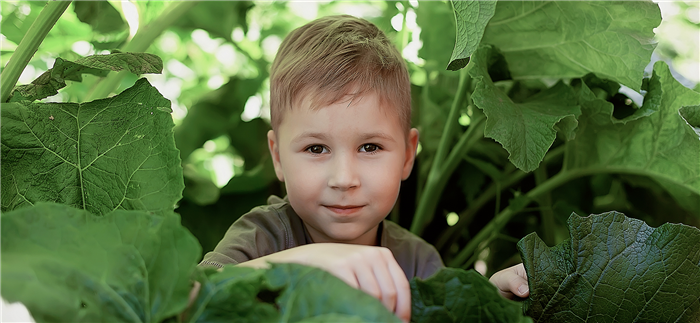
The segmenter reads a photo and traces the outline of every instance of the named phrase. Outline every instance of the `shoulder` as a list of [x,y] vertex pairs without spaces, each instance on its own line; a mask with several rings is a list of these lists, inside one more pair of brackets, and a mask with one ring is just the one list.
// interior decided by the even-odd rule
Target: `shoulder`
[[271,253],[294,247],[293,223],[290,219],[290,208],[289,203],[275,196],[271,196],[268,200],[269,204],[256,207],[236,220],[231,226],[213,251],[206,254],[203,262],[219,267],[227,263],[238,263],[261,257]]
[[383,228],[381,245],[390,249],[399,264],[404,270],[408,278],[419,277],[424,279],[431,275],[444,266],[441,258],[436,248],[421,238],[395,223],[386,219],[383,223]]

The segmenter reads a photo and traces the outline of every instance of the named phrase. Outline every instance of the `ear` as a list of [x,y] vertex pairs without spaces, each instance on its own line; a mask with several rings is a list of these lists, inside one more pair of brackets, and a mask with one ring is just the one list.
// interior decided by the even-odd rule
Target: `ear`
[[284,177],[280,161],[279,146],[276,136],[273,130],[269,130],[267,134],[268,143],[268,147],[272,158],[275,171],[277,178],[282,182],[284,182]]
[[412,128],[409,132],[407,139],[406,151],[405,155],[405,159],[403,167],[402,180],[406,180],[410,176],[412,168],[413,167],[416,155],[419,138],[419,133],[416,128]]

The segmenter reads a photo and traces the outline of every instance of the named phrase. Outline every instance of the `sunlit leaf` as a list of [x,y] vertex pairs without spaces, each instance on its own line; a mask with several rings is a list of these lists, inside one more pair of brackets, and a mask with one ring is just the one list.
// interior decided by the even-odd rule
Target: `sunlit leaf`
[[87,210],[94,214],[105,214],[116,209],[132,209],[159,212],[171,211],[180,198],[183,187],[182,170],[172,134],[173,121],[170,112],[170,102],[144,79],[140,79],[134,86],[114,97],[80,104],[74,103],[30,103],[26,102],[3,104],[2,115],[2,212],[31,205],[39,201],[48,201],[61,203]]
[[661,15],[657,4],[651,2],[631,1],[499,1],[496,7],[496,12],[486,28],[483,38],[483,43],[496,45],[504,54],[514,78],[538,78],[542,77],[563,78],[580,77],[590,72],[594,72],[599,76],[617,81],[637,90],[641,87],[643,72],[650,59],[654,47],[653,40],[653,28],[657,27],[661,21]]
[[471,56],[480,44],[486,25],[493,16],[496,8],[496,0],[474,0],[460,1],[450,0],[454,9],[454,13],[456,24],[456,41],[447,70],[457,70],[462,68],[467,65]]

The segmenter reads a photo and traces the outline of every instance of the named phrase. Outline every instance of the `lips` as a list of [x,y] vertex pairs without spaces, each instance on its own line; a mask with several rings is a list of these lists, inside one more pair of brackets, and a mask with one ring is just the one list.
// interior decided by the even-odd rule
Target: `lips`
[[341,215],[349,215],[360,211],[364,206],[362,205],[324,205],[325,207],[334,213]]

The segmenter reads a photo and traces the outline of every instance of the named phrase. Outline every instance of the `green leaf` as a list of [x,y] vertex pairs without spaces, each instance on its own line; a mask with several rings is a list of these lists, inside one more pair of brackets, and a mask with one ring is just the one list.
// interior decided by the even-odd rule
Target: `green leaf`
[[473,270],[467,271],[454,268],[443,268],[428,279],[413,278],[410,282],[412,294],[412,309],[411,322],[476,322],[532,322],[530,318],[524,317],[519,304],[503,297],[498,293],[496,287],[480,274]]
[[190,276],[201,253],[201,249],[193,236],[179,224],[179,216],[171,212],[164,215],[151,215],[146,212],[118,210],[104,216],[97,216],[63,205],[39,202],[35,206],[2,214],[2,297],[10,302],[21,301],[37,321],[72,322],[159,322],[184,310],[191,286]]
[[127,29],[128,27],[121,15],[108,1],[76,1],[74,4],[74,10],[79,20],[92,26],[93,30],[100,33],[107,33],[118,32]]
[[[418,50],[418,55],[425,60],[424,69],[434,71],[444,71],[445,67],[449,65],[449,58],[448,53],[455,47],[455,18],[453,11],[449,5],[441,1],[426,1],[421,3],[418,7],[414,8],[416,15],[416,23],[421,27],[420,38],[424,45]],[[391,24],[387,27],[391,28]]]
[[661,23],[661,15],[657,4],[650,2],[628,1],[502,1],[497,3],[496,12],[485,30],[482,42],[495,45],[502,50],[515,79],[548,77],[559,78],[568,78],[579,77],[591,72],[599,76],[617,81],[636,90],[640,89],[644,68],[649,62],[654,47],[653,40],[653,29]]
[[278,321],[280,315],[274,304],[274,300],[262,300],[258,295],[268,294],[276,296],[276,291],[270,291],[265,282],[265,270],[233,266],[226,266],[220,271],[209,269],[201,270],[197,280],[201,283],[201,289],[193,304],[187,313],[183,322],[268,322]]
[[618,212],[610,212],[583,218],[573,213],[568,220],[571,239],[551,248],[546,246],[534,232],[517,243],[528,275],[531,296],[525,301],[524,312],[538,322],[694,322],[700,315],[700,249],[700,229],[681,224],[665,224],[657,228],[651,228],[642,221],[629,218]]
[[700,105],[696,105],[692,106],[683,106],[679,111],[684,120],[693,128],[698,135],[700,135]]
[[457,70],[463,68],[468,64],[470,57],[480,44],[485,28],[489,21],[494,15],[496,8],[496,0],[476,0],[460,1],[450,0],[453,7],[456,24],[456,39],[449,65],[447,67],[448,70]]
[[575,140],[567,143],[565,170],[581,169],[597,170],[604,172],[626,173],[651,177],[665,187],[678,200],[686,200],[684,207],[700,211],[700,141],[698,135],[679,113],[680,107],[696,105],[700,100],[700,94],[683,86],[674,79],[665,63],[657,62],[654,66],[653,74],[644,101],[644,106],[651,101],[658,107],[658,111],[650,115],[623,123],[616,123],[612,117],[613,107],[609,102],[596,98],[585,83],[574,81],[583,113],[579,119],[579,128]]
[[581,114],[580,108],[577,104],[575,95],[570,87],[560,82],[550,88],[530,97],[522,102],[516,103],[505,93],[495,86],[489,73],[492,68],[504,68],[499,66],[491,67],[498,63],[500,54],[490,46],[484,46],[479,48],[473,56],[470,73],[476,84],[472,98],[475,105],[484,111],[487,117],[484,133],[487,137],[495,139],[509,152],[509,159],[515,166],[524,171],[528,172],[536,169],[553,143],[558,132],[568,139],[572,138],[577,124],[576,118]]
[[321,315],[332,314],[355,316],[359,317],[366,322],[400,322],[400,319],[387,310],[379,300],[357,289],[351,287],[335,276],[318,268],[310,267],[291,263],[289,264],[273,264],[266,274],[267,281],[270,289],[275,290],[283,289],[277,301],[283,321],[293,322]]
[[82,74],[90,74],[102,77],[106,76],[110,71],[116,71],[127,70],[134,74],[155,73],[161,73],[163,66],[162,60],[156,55],[145,53],[114,53],[106,55],[94,55],[81,58],[73,62],[57,58],[53,67],[42,74],[30,84],[17,86],[12,93],[11,102],[16,102],[24,100],[32,101],[42,99],[57,94],[58,90],[66,86],[66,80],[82,82]]
[[139,79],[134,86],[114,97],[80,104],[72,103],[30,103],[26,102],[3,104],[2,115],[2,180],[1,191],[3,212],[31,205],[39,201],[48,201],[62,203],[100,215],[119,209],[146,210],[156,212],[170,212],[181,197],[183,187],[182,170],[172,134],[173,121],[170,112],[170,102],[144,79]]

